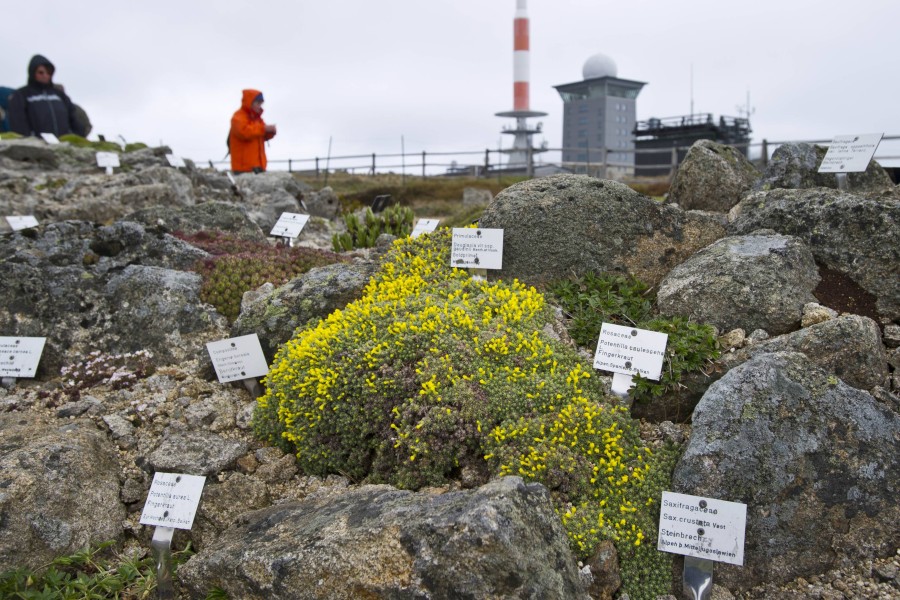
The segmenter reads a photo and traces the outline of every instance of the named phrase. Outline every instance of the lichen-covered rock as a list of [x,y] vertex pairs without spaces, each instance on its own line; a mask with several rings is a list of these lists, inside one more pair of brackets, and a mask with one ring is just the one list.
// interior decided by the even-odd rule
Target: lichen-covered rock
[[157,228],[170,233],[178,232],[189,235],[201,232],[223,232],[242,239],[263,242],[267,240],[267,234],[262,231],[258,225],[251,220],[244,207],[230,202],[212,201],[193,206],[179,207],[152,206],[127,215],[125,219],[143,224],[146,228]]
[[[110,278],[105,287],[104,298],[117,309],[108,316],[110,350],[119,353],[149,349],[163,365],[206,355],[205,344],[216,339],[226,324],[224,318],[210,306],[200,301],[200,276],[194,273],[170,270],[151,266],[131,265]],[[134,335],[133,331],[140,331],[141,335]]]
[[204,550],[218,535],[229,527],[243,514],[267,507],[271,504],[271,498],[265,484],[258,479],[236,472],[229,472],[223,482],[207,480],[193,525],[189,533],[194,549]]
[[735,147],[717,143],[710,140],[699,140],[692,145],[676,173],[666,202],[677,203],[685,210],[698,210],[728,212],[758,180],[761,174],[745,156]]
[[10,169],[20,170],[27,169],[53,169],[59,166],[59,157],[44,141],[36,138],[22,138],[24,139],[6,140],[0,141],[0,166]]
[[297,180],[289,173],[281,172],[266,172],[258,174],[242,174],[235,177],[236,184],[242,198],[242,202],[247,208],[249,217],[265,232],[270,231],[283,212],[305,213],[300,204],[300,200],[305,192],[311,189],[308,185]]
[[843,315],[796,331],[747,346],[735,352],[722,355],[721,362],[728,370],[756,356],[766,353],[787,351],[803,353],[818,368],[835,375],[851,386],[865,391],[884,384],[888,374],[887,367],[888,359],[881,341],[881,336],[878,324],[868,318],[856,315]]
[[231,335],[235,337],[253,333],[257,334],[267,359],[270,363],[278,347],[291,339],[296,329],[325,317],[359,297],[376,269],[376,264],[366,261],[346,264],[342,263],[315,268],[244,307],[232,327]]
[[[820,187],[839,188],[836,173],[819,173],[818,170],[827,152],[827,148],[806,143],[788,143],[778,147],[769,161],[763,177],[755,187],[759,190],[770,190],[780,188],[800,189]],[[888,175],[874,159],[869,164],[865,172],[847,174],[848,192],[876,192],[895,187]]]
[[473,491],[450,492],[434,496],[397,490],[387,486],[366,486],[351,490],[338,497],[311,498],[246,514],[217,540],[217,544],[198,553],[179,569],[179,577],[191,595],[200,597],[215,585],[233,598],[276,600],[280,599],[321,598],[354,600],[360,598],[479,598],[588,599],[565,536],[546,489],[537,484],[524,484],[519,477],[502,478]]
[[225,336],[227,324],[222,316],[199,299],[199,276],[182,271],[207,254],[171,236],[152,234],[136,223],[120,222],[108,227],[98,227],[85,222],[71,221],[51,224],[0,238],[0,275],[5,283],[0,289],[0,325],[5,335],[46,337],[47,341],[38,372],[38,376],[57,371],[64,364],[72,363],[94,350],[115,354],[141,349],[150,350],[160,362],[183,359],[194,352],[205,352],[202,343]]
[[122,539],[125,509],[119,500],[119,466],[116,449],[101,431],[88,420],[64,421],[48,420],[29,413],[0,413],[0,546],[0,572],[21,567],[38,568],[61,556],[79,551],[89,544]]
[[747,331],[760,328],[772,333],[784,333],[799,328],[804,305],[815,300],[812,292],[820,278],[811,252],[798,238],[758,230],[750,235],[728,237],[713,243],[673,269],[660,284],[657,299],[659,312],[666,316],[685,316],[716,326],[721,332],[740,327]]
[[310,215],[317,217],[328,219],[334,219],[340,214],[341,208],[341,204],[337,195],[330,186],[326,186],[317,192],[310,189],[304,190],[302,195],[302,199]]
[[199,430],[187,432],[174,432],[164,436],[157,447],[147,458],[148,465],[153,471],[170,472],[207,476],[232,468],[236,462],[247,450],[247,444],[241,440],[229,439],[215,433]]
[[580,275],[590,272],[624,272],[654,286],[675,266],[696,252],[724,235],[723,228],[715,219],[701,213],[687,212],[673,206],[660,204],[620,183],[576,175],[553,175],[516,184],[499,193],[484,212],[478,224],[485,228],[504,229],[503,269],[489,274],[505,279],[517,278],[530,283],[541,283],[571,274]]
[[716,568],[716,581],[735,592],[766,583],[781,584],[800,576],[808,577],[840,566],[845,568],[869,557],[892,555],[900,545],[900,506],[896,501],[900,488],[900,455],[895,451],[900,438],[900,417],[867,393],[853,388],[815,366],[803,353],[763,354],[735,368],[710,387],[695,409],[691,437],[673,475],[673,490],[748,504],[744,567],[720,563]]
[[900,199],[888,196],[867,198],[834,190],[818,188],[805,190],[779,189],[748,194],[729,214],[729,235],[743,235],[759,229],[772,229],[782,234],[801,238],[809,247],[817,264],[848,276],[857,284],[876,298],[878,312],[881,318],[889,320],[900,320]]

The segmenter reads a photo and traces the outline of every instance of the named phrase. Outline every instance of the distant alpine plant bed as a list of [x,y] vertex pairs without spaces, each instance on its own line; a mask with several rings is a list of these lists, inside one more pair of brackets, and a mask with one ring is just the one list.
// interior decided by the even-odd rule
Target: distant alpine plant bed
[[313,268],[348,260],[334,253],[310,248],[271,245],[265,242],[249,241],[219,233],[211,235],[204,232],[191,235],[177,234],[181,239],[208,252],[212,257],[198,262],[194,268],[202,277],[200,299],[212,305],[232,322],[239,317],[243,293],[257,288],[267,282],[279,286]]
[[669,558],[653,549],[661,490],[667,486],[676,451],[668,446],[647,447],[640,439],[636,424],[573,351],[542,333],[552,316],[542,294],[518,282],[474,281],[466,271],[449,267],[451,231],[442,230],[413,239],[397,240],[360,299],[302,331],[279,349],[265,382],[267,390],[255,410],[254,425],[257,435],[296,455],[301,469],[310,474],[342,473],[357,481],[384,482],[411,489],[461,479],[473,485],[499,475],[514,474],[549,487],[576,554],[585,559],[603,539],[614,540],[622,557],[624,583],[634,599],[667,591]]

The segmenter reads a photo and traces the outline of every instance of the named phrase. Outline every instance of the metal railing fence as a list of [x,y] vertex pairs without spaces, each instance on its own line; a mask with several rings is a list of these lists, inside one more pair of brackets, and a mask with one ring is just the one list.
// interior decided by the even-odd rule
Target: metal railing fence
[[[479,177],[489,177],[516,172],[532,175],[555,171],[586,173],[605,178],[632,177],[639,158],[651,155],[664,155],[663,160],[655,159],[636,167],[658,169],[661,176],[673,176],[690,145],[668,148],[649,149],[591,148],[541,148],[526,152],[525,162],[512,163],[508,159],[512,149],[505,148],[453,151],[428,151],[396,153],[378,153],[302,158],[272,159],[268,160],[269,170],[281,170],[323,177],[331,173],[365,174],[388,173],[422,177],[464,175]],[[764,167],[777,147],[784,144],[801,142],[829,146],[831,139],[772,141],[764,139],[759,142],[733,145]],[[212,168],[226,170],[231,166],[228,160],[210,161],[206,163]],[[900,154],[875,154],[875,160],[900,160]],[[900,140],[900,135],[884,135],[882,143]],[[573,154],[583,156],[584,160],[563,160],[563,156]],[[899,145],[892,152],[900,152]]]

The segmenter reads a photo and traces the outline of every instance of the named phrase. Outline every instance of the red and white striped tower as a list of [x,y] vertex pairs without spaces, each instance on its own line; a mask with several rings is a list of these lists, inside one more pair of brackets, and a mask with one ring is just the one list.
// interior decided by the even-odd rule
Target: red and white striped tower
[[530,70],[529,57],[530,52],[529,43],[529,22],[527,14],[526,0],[517,0],[517,8],[514,20],[514,111],[529,111],[529,74]]
[[530,48],[529,21],[527,13],[527,0],[518,0],[514,21],[514,53],[513,58],[514,86],[513,90],[514,98],[513,110],[497,113],[496,116],[516,118],[516,128],[504,127],[502,133],[514,135],[513,148],[507,151],[509,158],[507,167],[513,169],[531,169],[531,156],[539,150],[532,147],[532,135],[540,132],[540,128],[530,130],[527,124],[527,118],[544,116],[548,113],[530,110],[529,93],[530,73]]

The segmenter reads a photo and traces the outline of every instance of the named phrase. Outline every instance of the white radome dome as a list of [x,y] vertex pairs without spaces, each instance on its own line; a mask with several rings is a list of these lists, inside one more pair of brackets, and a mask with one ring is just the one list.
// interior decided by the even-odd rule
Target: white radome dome
[[588,58],[583,67],[583,77],[585,80],[603,77],[617,77],[617,67],[614,61],[609,56],[599,53]]

